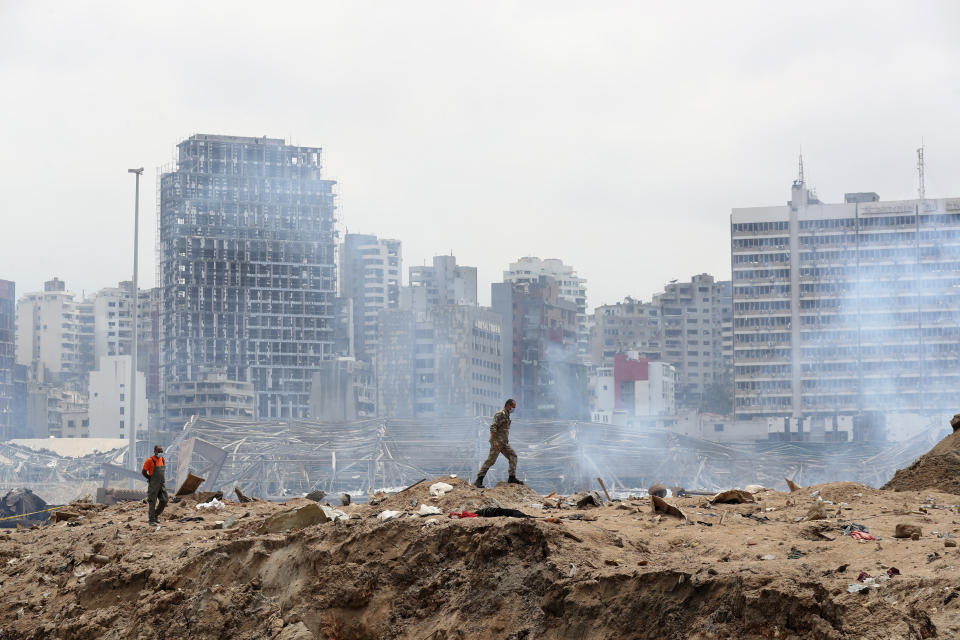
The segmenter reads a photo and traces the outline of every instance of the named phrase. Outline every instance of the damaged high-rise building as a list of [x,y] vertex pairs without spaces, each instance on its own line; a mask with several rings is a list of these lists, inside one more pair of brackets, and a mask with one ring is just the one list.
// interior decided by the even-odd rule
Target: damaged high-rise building
[[179,144],[176,170],[164,173],[160,180],[159,249],[161,288],[161,344],[163,380],[169,382],[201,380],[212,370],[225,372],[227,379],[252,382],[260,418],[301,418],[307,416],[312,375],[322,361],[332,356],[334,304],[336,294],[334,181],[322,178],[321,148],[288,145],[281,139],[197,134]]
[[379,238],[375,235],[346,233],[341,247],[340,254],[340,307],[347,315],[338,314],[338,322],[344,319],[346,324],[339,324],[338,338],[346,330],[349,343],[348,350],[339,349],[339,353],[354,357],[365,362],[371,362],[376,355],[379,338],[378,327],[378,317],[381,310],[397,308],[400,295],[402,258],[401,241]]
[[902,423],[907,415],[955,414],[960,352],[960,271],[960,198],[947,198],[882,201],[876,193],[847,193],[843,203],[822,203],[807,185],[802,172],[792,186],[790,201],[784,205],[733,209],[731,217],[734,316],[735,412],[739,418],[790,418],[784,429],[802,434],[804,420],[810,418],[815,439],[840,428],[840,416],[854,416],[854,439],[882,437],[881,416],[897,413]]
[[16,339],[16,315],[15,282],[0,279],[0,441],[13,437],[16,425],[14,420],[16,355],[15,351]]

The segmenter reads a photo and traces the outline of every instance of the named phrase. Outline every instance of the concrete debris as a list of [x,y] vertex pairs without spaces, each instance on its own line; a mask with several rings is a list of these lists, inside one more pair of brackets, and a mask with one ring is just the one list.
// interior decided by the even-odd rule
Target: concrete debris
[[657,483],[648,488],[648,495],[654,495],[661,498],[665,498],[667,495],[667,490],[665,486],[661,483]]
[[395,510],[385,510],[380,513],[377,516],[378,519],[384,521],[393,519],[401,516],[403,512]]
[[257,534],[273,533],[285,531],[295,528],[299,529],[318,524],[328,522],[330,519],[321,507],[316,504],[309,504],[294,509],[276,514],[268,518],[257,530]]
[[570,496],[569,501],[571,502],[579,508],[598,507],[603,505],[603,499],[597,491],[593,490],[589,491],[583,491]]
[[53,523],[64,521],[73,520],[80,517],[80,512],[66,509],[60,509],[51,512],[49,520]]
[[753,495],[749,492],[736,489],[730,489],[717,494],[709,501],[713,504],[723,503],[726,504],[735,504],[752,503],[756,502]]
[[234,491],[240,503],[246,503],[254,501],[247,496],[240,490],[239,486],[235,486]]
[[763,491],[767,491],[769,489],[759,484],[751,484],[744,487],[744,491],[749,492],[747,493],[755,494]]
[[324,513],[331,521],[343,520],[347,520],[351,517],[342,510],[336,509],[326,505],[320,505],[321,509]]
[[896,538],[911,538],[916,534],[918,540],[922,534],[922,530],[920,526],[906,523],[900,523],[896,525],[894,536]]
[[326,497],[326,492],[319,490],[315,490],[306,494],[306,498],[314,501],[319,503],[321,501]]
[[799,491],[803,488],[787,478],[784,479],[791,493]]
[[351,501],[351,497],[349,493],[344,493],[340,495],[341,504],[342,506],[346,506],[350,505]]

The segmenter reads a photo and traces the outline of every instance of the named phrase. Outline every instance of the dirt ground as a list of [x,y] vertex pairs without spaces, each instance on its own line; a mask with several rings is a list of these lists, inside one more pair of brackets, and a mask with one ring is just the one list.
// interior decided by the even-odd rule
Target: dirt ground
[[960,495],[960,432],[954,432],[943,439],[927,453],[920,457],[909,467],[897,471],[894,476],[883,488],[896,491],[934,489]]
[[[755,504],[709,504],[707,497],[666,499],[685,513],[687,520],[654,513],[646,496],[578,510],[523,487],[503,484],[482,491],[457,478],[438,478],[454,488],[440,499],[429,496],[432,480],[406,491],[342,508],[351,518],[262,536],[255,531],[269,515],[310,503],[300,498],[285,504],[227,502],[223,512],[199,512],[191,500],[168,506],[158,530],[147,527],[144,503],[70,506],[81,517],[32,529],[6,530],[0,537],[0,640],[54,638],[81,640],[99,638],[385,639],[660,638],[960,638],[960,589],[960,554],[952,536],[960,535],[960,496],[933,491],[886,491],[849,483],[822,484],[794,492],[757,491]],[[535,517],[450,518],[448,514],[487,506],[515,508]],[[866,526],[881,541],[861,541],[841,533],[850,522]],[[923,531],[918,540],[893,538],[897,523],[917,524]],[[819,498],[827,518],[800,522]],[[862,592],[848,593],[862,571],[875,578]],[[443,515],[422,517],[414,514],[423,505],[440,507]],[[386,509],[405,512],[385,522],[375,516]],[[214,529],[215,521],[235,516],[233,528]],[[189,515],[203,521],[178,522]]]

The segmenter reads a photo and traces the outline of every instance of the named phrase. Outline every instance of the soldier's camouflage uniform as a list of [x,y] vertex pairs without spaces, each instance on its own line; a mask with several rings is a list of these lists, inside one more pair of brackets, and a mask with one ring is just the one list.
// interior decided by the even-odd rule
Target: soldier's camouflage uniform
[[505,408],[496,413],[490,428],[490,449],[488,457],[480,468],[479,475],[484,476],[497,459],[501,453],[506,457],[509,463],[509,477],[515,477],[518,458],[516,453],[509,443],[509,432],[511,421],[509,414]]

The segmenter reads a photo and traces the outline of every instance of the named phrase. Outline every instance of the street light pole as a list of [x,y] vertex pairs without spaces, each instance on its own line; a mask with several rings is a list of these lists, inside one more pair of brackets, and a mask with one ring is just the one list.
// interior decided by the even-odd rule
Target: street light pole
[[[129,445],[128,466],[131,471],[136,472],[138,461],[136,455],[136,437],[137,421],[136,405],[137,393],[138,337],[139,304],[138,299],[138,241],[139,219],[139,189],[140,177],[145,169],[141,167],[137,169],[128,169],[128,173],[136,174],[135,199],[135,214],[133,260],[133,296],[131,360],[131,368],[129,389],[130,397],[129,405],[130,413],[127,418],[129,433],[128,439]],[[132,479],[130,483],[132,488]]]

